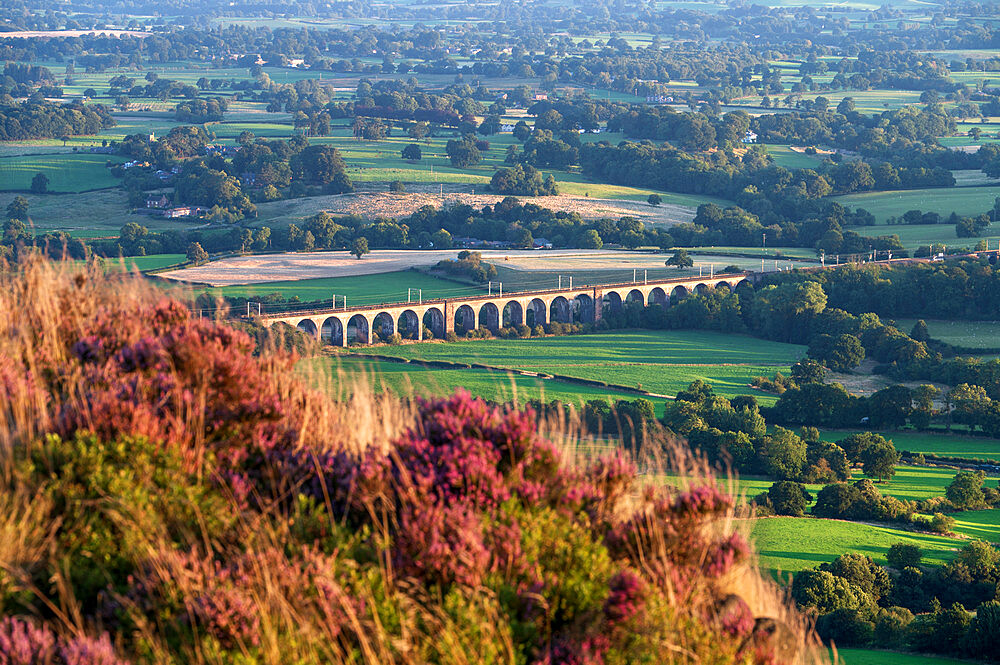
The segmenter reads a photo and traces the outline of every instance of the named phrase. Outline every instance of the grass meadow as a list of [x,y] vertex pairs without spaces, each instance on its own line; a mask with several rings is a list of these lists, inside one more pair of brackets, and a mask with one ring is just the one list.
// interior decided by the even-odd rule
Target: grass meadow
[[[925,320],[930,334],[932,338],[957,346],[972,348],[995,348],[1000,347],[1000,321],[961,321],[939,320]],[[896,319],[897,327],[904,331],[909,332],[918,319]]]
[[939,565],[947,562],[963,544],[962,540],[931,534],[913,532],[895,528],[845,521],[814,518],[771,517],[759,519],[753,526],[752,534],[759,553],[762,566],[775,571],[795,572],[831,561],[841,554],[850,552],[868,555],[881,564],[886,564],[885,555],[892,544],[899,542],[915,544],[924,550],[924,564]]
[[[917,501],[944,495],[947,486],[957,473],[957,469],[942,467],[916,466],[901,465],[896,467],[896,473],[892,480],[879,483],[876,478],[872,478],[881,493],[904,501]],[[775,480],[768,478],[748,476],[738,478],[738,489],[749,499],[762,493],[770,488]],[[824,484],[807,484],[806,489],[815,497],[815,493],[823,488]],[[850,482],[854,482],[868,476],[859,472],[855,472]],[[1000,510],[994,520],[1000,528]],[[995,480],[991,479],[988,483],[995,486]]]
[[124,258],[119,261],[109,261],[107,265],[109,270],[117,270],[122,269],[130,271],[134,270],[141,271],[155,270],[172,266],[185,262],[188,257],[184,254],[160,254],[137,257],[128,257]]
[[774,160],[776,164],[790,170],[799,169],[814,169],[822,163],[823,157],[819,155],[809,155],[793,150],[790,146],[784,145],[776,145],[768,144],[766,147],[768,153]]
[[73,193],[115,187],[121,182],[112,175],[106,165],[109,160],[115,162],[122,161],[118,157],[85,153],[67,153],[0,157],[0,191],[28,191],[32,180],[37,173],[44,173],[49,179],[48,188],[50,192],[64,193],[68,192]]
[[760,340],[748,337],[703,331],[621,331],[608,333],[515,340],[476,340],[442,343],[378,347],[364,352],[403,359],[475,363],[503,369],[512,369],[561,375],[644,389],[656,394],[674,395],[697,378],[712,384],[718,394],[729,396],[748,393],[756,395],[762,403],[774,403],[774,396],[748,387],[753,377],[785,371],[804,354],[804,347]]
[[[556,288],[560,283],[565,287],[572,276],[573,286],[632,283],[634,274],[640,284],[645,276],[648,281],[685,277],[708,276],[712,270],[718,275],[725,266],[734,265],[741,270],[760,270],[761,259],[707,254],[690,254],[696,265],[692,268],[679,269],[662,265],[671,254],[620,253],[607,263],[620,263],[620,268],[574,266],[574,259],[547,261],[543,264],[547,269],[517,269],[493,259],[488,259],[497,269],[497,281],[503,283],[504,292],[512,292]],[[766,271],[774,270],[775,260],[766,259],[764,266]],[[784,270],[788,267],[789,261],[777,260],[777,266]],[[552,267],[557,262],[564,267]]]
[[[45,195],[23,194],[29,203],[29,213],[35,233],[58,230],[67,232],[70,236],[86,238],[116,236],[123,225],[129,222],[136,222],[154,231],[162,231],[172,229],[187,229],[202,222],[175,220],[129,213],[127,194],[119,188],[73,194]],[[5,208],[16,194],[12,193],[0,193],[0,207]]]
[[[925,212],[937,212],[944,216],[955,212],[961,215],[977,215],[990,210],[995,200],[1000,194],[1000,185],[979,187],[957,187],[858,193],[832,197],[833,200],[852,208],[863,208],[873,214],[878,222],[883,223],[890,217],[899,217],[909,210],[918,209]],[[880,227],[865,227],[858,232],[868,235],[883,235],[885,231],[873,232]],[[950,231],[954,239],[954,226],[942,224],[941,228]],[[903,226],[892,226],[894,232],[902,233]]]
[[838,649],[837,653],[843,665],[967,665],[971,661],[931,656],[920,654],[905,653],[868,649]]
[[[634,400],[641,396],[634,393],[607,388],[538,377],[525,376],[506,371],[475,368],[450,369],[432,368],[406,363],[341,355],[333,357],[320,357],[303,361],[300,366],[303,372],[331,379],[335,385],[349,385],[358,377],[367,378],[378,392],[387,391],[403,396],[419,395],[428,397],[449,394],[460,388],[468,390],[473,396],[495,401],[523,403],[528,400],[539,399],[547,402],[553,400],[579,405],[593,399]],[[654,400],[657,416],[663,415],[664,400]]]
[[[898,449],[916,453],[933,454],[943,456],[965,457],[972,459],[987,459],[1000,460],[1000,440],[966,435],[960,433],[911,431],[895,431],[881,432],[882,435],[891,440]],[[821,430],[821,439],[835,442],[857,431],[852,430]]]
[[[934,244],[941,244],[947,247],[973,247],[979,242],[980,238],[959,238],[956,234],[954,225],[944,223],[925,225],[881,224],[872,226],[858,227],[852,229],[865,236],[898,235],[902,244],[907,248],[912,250],[918,247]],[[1000,238],[1000,225],[995,225],[987,228],[982,237],[989,243],[990,248],[995,249]],[[970,188],[963,191],[976,191]]]

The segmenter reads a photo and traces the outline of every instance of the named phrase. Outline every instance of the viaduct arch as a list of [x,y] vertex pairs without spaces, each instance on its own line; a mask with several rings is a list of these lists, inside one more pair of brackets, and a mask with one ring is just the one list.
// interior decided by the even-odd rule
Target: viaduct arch
[[536,326],[552,322],[571,323],[596,323],[608,312],[615,312],[631,302],[668,307],[691,294],[718,287],[734,290],[744,284],[752,284],[755,278],[750,272],[708,277],[697,277],[611,285],[507,294],[503,297],[486,295],[463,298],[354,307],[345,309],[330,309],[295,312],[264,313],[259,319],[264,326],[285,323],[315,337],[319,341],[338,346],[372,343],[376,336],[383,342],[396,332],[405,339],[421,341],[428,338],[443,338],[449,332],[461,333],[484,326],[495,333],[502,327],[521,324]]

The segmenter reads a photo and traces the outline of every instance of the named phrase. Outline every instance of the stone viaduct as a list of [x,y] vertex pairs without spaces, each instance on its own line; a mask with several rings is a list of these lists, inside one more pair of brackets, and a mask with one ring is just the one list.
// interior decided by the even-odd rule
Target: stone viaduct
[[332,309],[263,313],[257,318],[266,327],[282,322],[315,336],[319,340],[338,346],[370,342],[372,330],[383,340],[398,332],[404,339],[423,340],[425,327],[437,338],[443,338],[449,332],[463,333],[484,326],[494,333],[503,327],[521,324],[532,326],[554,322],[567,323],[577,322],[594,323],[600,321],[605,310],[614,311],[623,307],[624,303],[638,301],[648,305],[658,304],[667,307],[691,293],[722,286],[732,289],[755,280],[753,273],[733,273],[652,281],[523,292],[410,302]]

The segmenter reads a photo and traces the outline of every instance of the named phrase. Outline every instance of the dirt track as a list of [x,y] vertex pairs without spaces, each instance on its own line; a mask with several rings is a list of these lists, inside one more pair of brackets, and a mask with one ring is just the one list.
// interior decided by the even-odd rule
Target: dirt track
[[[258,208],[261,224],[286,223],[300,223],[302,219],[324,210],[335,215],[352,214],[367,218],[399,218],[407,216],[426,204],[435,207],[464,204],[478,208],[494,204],[505,197],[497,195],[456,193],[439,194],[419,192],[392,194],[381,192],[360,192],[351,194],[314,197],[259,204]],[[669,225],[691,221],[695,215],[695,208],[670,204],[651,206],[644,202],[613,199],[601,199],[563,195],[556,197],[520,197],[522,203],[533,203],[541,207],[578,213],[585,219],[632,216],[648,223]]]

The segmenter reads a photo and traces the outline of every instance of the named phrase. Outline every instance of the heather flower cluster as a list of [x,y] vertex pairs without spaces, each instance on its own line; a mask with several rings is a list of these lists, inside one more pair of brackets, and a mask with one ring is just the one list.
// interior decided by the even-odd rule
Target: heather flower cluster
[[117,657],[106,634],[97,639],[88,637],[64,637],[55,635],[50,628],[25,619],[14,617],[0,618],[0,665],[127,665]]
[[[396,574],[428,587],[472,593],[485,587],[502,599],[508,619],[533,627],[518,648],[537,662],[604,663],[641,623],[658,618],[646,609],[650,596],[657,596],[654,606],[662,609],[664,596],[722,598],[716,582],[748,559],[749,547],[739,534],[716,532],[718,523],[733,507],[732,499],[713,485],[700,485],[683,492],[639,491],[635,466],[619,454],[602,457],[580,470],[565,463],[554,446],[538,437],[533,413],[492,406],[461,391],[445,399],[419,401],[418,421],[386,451],[372,448],[354,457],[342,452],[321,457],[295,452],[279,463],[285,474],[304,478],[300,486],[316,501],[329,501],[338,519],[360,528],[371,523],[373,514],[386,517],[387,532],[372,535],[384,543]],[[741,616],[725,625],[722,636],[731,639],[733,655],[748,632]],[[555,538],[568,541],[563,548],[544,541]]]
[[[213,447],[214,452],[233,464],[247,456],[296,441],[300,425],[292,404],[280,398],[258,360],[252,357],[253,343],[247,334],[191,316],[190,311],[175,300],[162,299],[129,314],[143,325],[128,325],[114,308],[100,309],[71,349],[79,361],[87,391],[82,404],[67,403],[60,413],[56,431],[63,435],[87,428],[105,439],[125,434],[173,443],[187,443],[197,436]],[[199,412],[200,431],[192,431],[187,420],[191,412]],[[290,357],[276,371],[292,371]]]
[[[340,403],[304,386],[294,375],[294,358],[280,353],[255,356],[250,336],[219,323],[195,318],[178,302],[103,282],[98,274],[76,277],[37,265],[5,284],[27,304],[0,333],[0,426],[0,506],[26,506],[15,547],[0,550],[0,665],[110,665],[161,662],[269,663],[273,661],[309,663],[498,663],[608,665],[629,662],[800,662],[802,630],[761,613],[787,606],[741,595],[740,579],[761,580],[749,559],[749,545],[727,526],[734,502],[710,482],[695,482],[684,491],[652,486],[622,453],[578,463],[538,434],[536,413],[487,403],[460,391],[446,398],[391,403],[391,414],[371,394]],[[367,410],[371,432],[359,436],[351,408]]]

